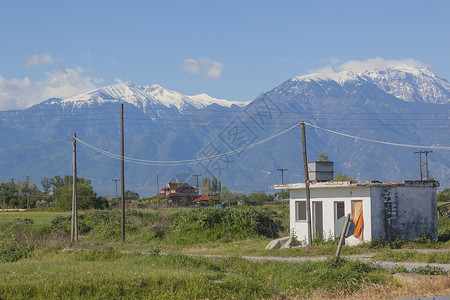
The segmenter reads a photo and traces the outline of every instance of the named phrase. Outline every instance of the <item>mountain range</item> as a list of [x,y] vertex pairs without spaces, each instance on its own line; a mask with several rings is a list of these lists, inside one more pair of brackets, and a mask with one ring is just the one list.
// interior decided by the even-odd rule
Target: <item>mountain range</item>
[[[91,179],[98,193],[115,196],[115,184],[112,179],[120,178],[120,161],[116,158],[120,151],[120,104],[124,104],[125,134],[125,156],[131,159],[125,162],[126,189],[137,191],[143,196],[155,195],[156,191],[156,175],[159,175],[159,189],[170,180],[188,180],[193,183],[192,174],[201,174],[200,178],[216,176],[229,189],[248,193],[254,190],[272,191],[273,184],[281,183],[281,173],[276,170],[285,167],[284,182],[303,182],[300,126],[296,126],[301,120],[314,126],[306,126],[308,160],[316,160],[319,153],[326,152],[335,165],[335,172],[345,173],[361,181],[371,180],[392,181],[419,179],[419,157],[414,151],[430,149],[418,146],[434,146],[433,152],[428,155],[430,176],[440,181],[443,187],[450,187],[450,151],[438,147],[449,147],[450,84],[427,69],[402,68],[394,68],[359,72],[319,73],[293,77],[249,102],[230,101],[211,97],[205,94],[189,96],[156,85],[139,86],[129,82],[122,82],[68,98],[52,98],[24,110],[0,112],[1,140],[0,181],[29,177],[38,184],[43,177],[71,174],[72,145],[70,138],[76,132],[78,176]],[[336,132],[372,140],[411,145],[403,147],[371,142],[337,134]],[[210,160],[200,160],[205,157],[216,157]]]

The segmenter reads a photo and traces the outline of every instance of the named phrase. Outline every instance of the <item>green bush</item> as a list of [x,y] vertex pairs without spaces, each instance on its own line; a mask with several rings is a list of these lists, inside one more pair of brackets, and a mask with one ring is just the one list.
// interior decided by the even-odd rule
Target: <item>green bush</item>
[[225,241],[236,239],[246,238],[254,236],[277,237],[282,228],[280,220],[277,217],[277,213],[270,209],[252,207],[243,209],[233,208],[214,208],[192,209],[174,219],[171,226],[175,241],[179,241],[183,243],[189,242],[212,241],[216,241],[220,240]]
[[18,243],[14,242],[7,244],[6,245],[3,241],[1,244],[0,242],[0,261],[5,262],[15,262],[23,258],[25,258],[29,256],[33,249],[33,247],[24,243]]
[[[106,240],[113,240],[121,238],[121,212],[117,210],[111,211],[89,211],[78,215],[78,231],[80,235],[90,236]],[[164,226],[157,226],[162,224],[160,222],[164,217],[157,213],[143,212],[132,210],[128,210],[125,214],[125,229],[128,234],[141,234],[152,232],[152,230],[156,230],[155,236],[164,236],[165,232]],[[70,234],[71,228],[71,216],[64,217],[58,216],[52,222],[53,228],[63,230],[65,233]],[[168,223],[165,227],[169,227]]]
[[438,227],[438,241],[441,242],[446,242],[450,241],[450,218],[444,217],[439,216],[437,221]]

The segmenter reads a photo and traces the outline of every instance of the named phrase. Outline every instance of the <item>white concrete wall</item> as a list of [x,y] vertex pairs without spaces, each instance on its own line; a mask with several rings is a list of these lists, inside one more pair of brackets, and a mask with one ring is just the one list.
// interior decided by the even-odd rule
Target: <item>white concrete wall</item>
[[416,239],[422,237],[425,232],[434,239],[437,238],[437,214],[436,191],[436,187],[416,187],[394,186],[392,187],[372,187],[371,189],[373,220],[372,219],[373,231],[373,238],[388,239],[394,239],[398,236],[404,239]]
[[[334,238],[334,201],[343,201],[345,214],[351,213],[351,200],[363,200],[364,235],[364,240],[367,241],[371,239],[370,196],[370,187],[363,187],[349,186],[347,187],[336,187],[332,188],[328,187],[318,188],[311,188],[311,202],[321,201],[323,210],[323,234],[324,238]],[[295,222],[295,201],[305,201],[305,188],[299,188],[290,190],[290,223],[291,235],[295,235],[300,242],[307,243],[307,224],[305,221]],[[351,237],[345,240],[347,245],[356,244],[360,242],[357,238]],[[312,204],[311,205],[311,214],[313,213]]]

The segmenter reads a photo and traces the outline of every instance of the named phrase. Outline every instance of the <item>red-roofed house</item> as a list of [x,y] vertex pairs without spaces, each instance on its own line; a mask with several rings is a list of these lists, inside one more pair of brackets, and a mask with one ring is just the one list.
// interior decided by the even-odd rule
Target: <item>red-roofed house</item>
[[159,195],[159,199],[166,199],[170,202],[176,204],[186,200],[190,202],[194,200],[197,196],[197,192],[195,188],[186,183],[177,183],[169,182],[165,187],[161,189],[161,193]]
[[209,205],[211,200],[214,201],[214,204],[219,204],[219,199],[208,195],[203,195],[198,198],[190,202],[190,205],[195,206],[205,206]]

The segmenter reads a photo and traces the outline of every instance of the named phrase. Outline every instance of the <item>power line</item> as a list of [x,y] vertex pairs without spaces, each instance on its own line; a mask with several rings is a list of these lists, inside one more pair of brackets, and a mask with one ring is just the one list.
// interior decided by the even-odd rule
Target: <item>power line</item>
[[[125,161],[134,163],[138,164],[149,165],[172,165],[170,166],[182,165],[198,163],[198,162],[220,158],[241,152],[248,149],[255,147],[279,136],[293,129],[300,125],[298,124],[293,126],[276,134],[252,144],[238,149],[215,155],[207,157],[198,158],[186,160],[170,161],[156,161],[139,159],[127,157],[123,157]],[[121,159],[121,156],[107,151],[96,147],[85,142],[77,138],[78,141],[82,144],[93,150],[101,153],[115,159]]]
[[324,128],[308,123],[305,122],[305,124],[318,129],[322,130],[339,135],[348,137],[361,140],[377,143],[390,145],[397,146],[413,148],[429,148],[439,150],[450,150],[450,147],[438,146],[433,146],[413,145],[396,143],[381,141],[371,139],[363,138],[331,130]]
[[16,144],[4,145],[0,146],[0,148],[4,148],[21,147],[32,146],[42,144],[47,144],[59,142],[63,141],[72,140],[72,138],[66,138],[68,139],[64,139],[45,141],[35,142],[20,144]]

